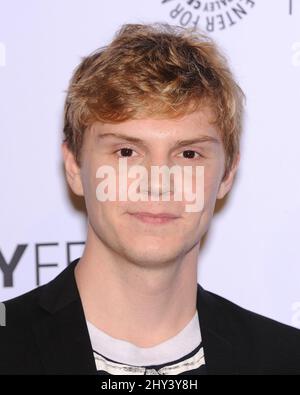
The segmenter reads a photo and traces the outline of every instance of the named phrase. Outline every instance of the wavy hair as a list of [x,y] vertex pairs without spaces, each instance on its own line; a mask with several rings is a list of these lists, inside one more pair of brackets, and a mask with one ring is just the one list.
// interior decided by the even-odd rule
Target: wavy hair
[[109,45],[102,47],[83,59],[74,72],[68,87],[64,110],[64,139],[80,166],[80,153],[83,141],[84,131],[95,121],[118,123],[126,120],[146,117],[175,118],[192,112],[204,105],[209,105],[213,111],[214,117],[213,121],[217,126],[222,139],[226,158],[224,178],[228,174],[239,151],[242,122],[244,95],[231,73],[226,59],[212,39],[198,31],[162,23],[152,24],[126,24],[121,27]]

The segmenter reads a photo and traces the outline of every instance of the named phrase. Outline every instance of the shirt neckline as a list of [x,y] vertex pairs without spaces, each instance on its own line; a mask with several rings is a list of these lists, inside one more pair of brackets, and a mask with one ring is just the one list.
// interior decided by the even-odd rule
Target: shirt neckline
[[158,365],[170,362],[179,359],[192,352],[202,341],[198,315],[198,311],[196,311],[191,321],[175,336],[155,346],[146,348],[139,347],[129,342],[119,339],[114,338],[101,330],[88,321],[87,324],[93,350],[103,356],[112,360],[113,361],[135,366],[145,366]]

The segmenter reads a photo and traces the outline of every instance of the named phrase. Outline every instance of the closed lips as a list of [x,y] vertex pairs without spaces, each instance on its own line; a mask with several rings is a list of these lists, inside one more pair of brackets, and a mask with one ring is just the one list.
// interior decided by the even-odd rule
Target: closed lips
[[134,213],[130,213],[131,215],[135,215],[148,217],[157,218],[162,218],[173,219],[178,218],[178,216],[170,213],[159,213],[141,212],[136,212]]

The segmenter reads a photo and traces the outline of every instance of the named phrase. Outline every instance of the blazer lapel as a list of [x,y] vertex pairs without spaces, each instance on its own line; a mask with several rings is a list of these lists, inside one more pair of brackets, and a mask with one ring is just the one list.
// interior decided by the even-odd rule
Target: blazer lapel
[[[43,318],[34,324],[33,330],[43,366],[46,374],[84,374],[96,374],[96,368],[83,309],[74,274],[74,269],[79,259],[70,264],[59,276],[43,287],[39,302],[40,307],[44,310]],[[209,375],[228,375],[237,373],[234,361],[233,346],[226,335],[229,325],[211,295],[198,284],[197,293],[197,307],[207,369]]]
[[34,325],[33,330],[40,353],[42,363],[47,374],[80,374],[96,374],[96,368],[85,318],[74,274],[74,269],[78,260],[76,260],[55,279],[44,287],[40,300],[40,307],[45,310],[44,318]]
[[234,353],[233,346],[226,336],[227,329],[230,324],[226,320],[222,313],[219,310],[210,294],[206,291],[198,284],[197,295],[197,308],[198,312],[205,358],[207,371],[209,375],[232,375],[237,374],[237,372],[234,361]]

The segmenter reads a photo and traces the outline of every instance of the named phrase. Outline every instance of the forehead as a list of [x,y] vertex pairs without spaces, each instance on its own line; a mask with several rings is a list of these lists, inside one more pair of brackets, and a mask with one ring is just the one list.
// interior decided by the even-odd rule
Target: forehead
[[91,132],[93,136],[103,136],[108,135],[117,137],[121,135],[131,137],[136,137],[145,141],[159,140],[162,141],[172,139],[179,139],[195,138],[205,136],[210,136],[220,140],[220,134],[218,128],[213,122],[213,114],[209,107],[205,107],[192,113],[175,118],[152,118],[131,119],[118,123],[112,123],[94,122],[91,126]]

